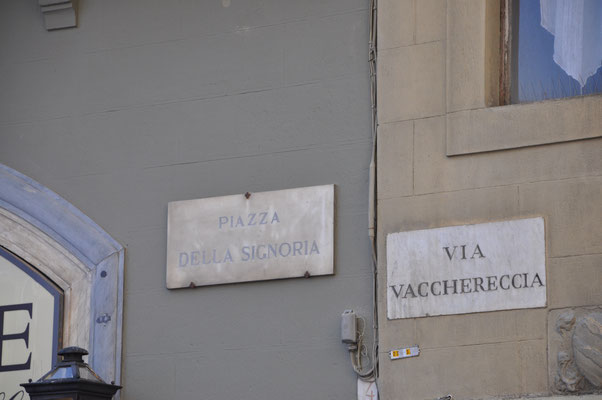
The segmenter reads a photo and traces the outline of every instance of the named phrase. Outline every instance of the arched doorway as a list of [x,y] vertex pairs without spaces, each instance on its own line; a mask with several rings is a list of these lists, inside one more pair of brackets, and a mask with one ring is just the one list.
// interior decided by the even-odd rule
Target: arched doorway
[[[21,261],[24,268],[33,268],[34,276],[41,277],[53,285],[62,296],[62,311],[59,316],[63,327],[56,342],[68,346],[75,345],[89,349],[88,363],[105,380],[120,383],[122,334],[124,249],[92,220],[55,193],[9,167],[0,164],[0,246],[9,260],[10,267],[5,264],[5,271],[10,271],[24,279],[17,270],[25,271],[11,261]],[[21,319],[20,326],[14,326],[15,333],[27,324],[28,308],[18,313],[12,313],[11,318],[19,314]],[[24,364],[16,353],[11,365]]]

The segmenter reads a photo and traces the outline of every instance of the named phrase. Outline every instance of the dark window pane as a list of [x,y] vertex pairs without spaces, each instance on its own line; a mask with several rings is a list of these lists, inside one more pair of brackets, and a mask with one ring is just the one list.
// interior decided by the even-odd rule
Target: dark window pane
[[[513,60],[518,63],[513,70],[518,81],[513,84],[512,102],[528,102],[598,93],[602,92],[602,0],[521,0],[514,12],[518,11],[518,50],[514,54]],[[514,34],[517,34],[515,19]],[[542,27],[542,6],[544,22]]]

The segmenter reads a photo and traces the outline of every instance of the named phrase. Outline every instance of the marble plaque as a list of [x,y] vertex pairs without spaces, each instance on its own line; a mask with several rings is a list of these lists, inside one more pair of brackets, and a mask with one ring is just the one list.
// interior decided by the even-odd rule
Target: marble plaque
[[334,274],[334,185],[320,186],[201,199],[170,202],[168,206],[167,278],[168,289],[261,280]]
[[389,319],[395,319],[525,308],[545,307],[546,302],[545,244],[544,221],[542,217],[498,222],[394,233],[387,235],[387,314]]

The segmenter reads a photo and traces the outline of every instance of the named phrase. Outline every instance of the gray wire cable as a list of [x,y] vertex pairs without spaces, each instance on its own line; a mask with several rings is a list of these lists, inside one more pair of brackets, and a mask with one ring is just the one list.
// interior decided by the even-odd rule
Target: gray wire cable
[[360,379],[368,381],[374,381],[378,376],[378,310],[377,306],[378,302],[377,296],[378,282],[376,239],[375,235],[376,229],[376,209],[375,205],[376,191],[376,162],[377,140],[377,99],[376,76],[376,49],[377,29],[376,25],[377,19],[377,0],[370,0],[369,55],[371,98],[371,133],[373,141],[372,156],[370,164],[370,180],[369,191],[370,195],[369,208],[369,236],[371,243],[373,269],[372,282],[373,337],[372,338],[373,342],[371,358],[371,365],[369,369],[364,372],[362,368],[362,349],[366,348],[363,344],[363,334],[365,327],[365,321],[362,317],[363,330],[359,336],[357,346],[349,347],[350,356],[353,368]]

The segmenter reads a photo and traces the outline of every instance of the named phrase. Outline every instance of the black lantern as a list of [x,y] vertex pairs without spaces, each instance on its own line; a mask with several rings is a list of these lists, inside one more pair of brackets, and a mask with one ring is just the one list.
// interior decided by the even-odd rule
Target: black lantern
[[59,362],[53,369],[37,381],[28,383],[21,384],[25,389],[32,400],[110,400],[116,392],[121,386],[105,383],[83,360],[83,356],[88,354],[87,350],[77,347],[69,347],[59,351],[58,355],[63,356],[63,360]]

